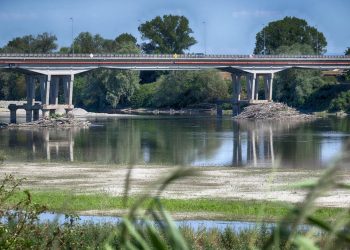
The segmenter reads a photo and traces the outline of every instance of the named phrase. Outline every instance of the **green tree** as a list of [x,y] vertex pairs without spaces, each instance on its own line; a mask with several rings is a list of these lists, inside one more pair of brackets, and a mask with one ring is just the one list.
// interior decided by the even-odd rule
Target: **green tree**
[[56,43],[57,39],[56,36],[45,32],[34,37],[32,35],[28,35],[21,37],[14,38],[13,40],[9,41],[7,45],[3,48],[4,52],[13,53],[50,53],[54,52],[57,48],[57,44]]
[[[254,54],[273,54],[296,55],[310,55],[325,52],[327,43],[326,39],[323,34],[313,27],[309,26],[305,20],[294,17],[285,17],[284,19],[271,22],[256,35],[256,46],[254,50]],[[295,69],[289,69],[278,73],[275,78],[274,85],[274,99],[296,107],[301,107],[308,108],[307,104],[313,106],[308,100],[312,95],[315,92],[328,82],[321,76],[321,71],[317,70]],[[264,49],[264,40],[265,42],[265,52]]]
[[105,40],[98,34],[97,34],[93,36],[91,33],[87,32],[81,32],[74,40],[74,45],[73,43],[75,53],[99,53],[103,52],[103,47]]
[[208,71],[179,71],[171,72],[167,75],[163,76],[160,80],[159,86],[155,94],[153,103],[158,107],[163,107],[182,108],[194,104],[214,102],[217,98],[226,98],[228,94],[228,87],[225,81],[220,76],[216,70],[210,70]]
[[[75,97],[76,103],[90,109],[101,110],[109,106],[115,108],[119,103],[122,104],[128,103],[135,90],[139,87],[139,71],[122,70],[98,69],[90,72],[88,72],[77,78],[75,85],[76,86]],[[100,35],[92,35],[88,32],[80,33],[75,42],[75,49],[77,48],[77,53],[111,53],[122,54],[126,53],[133,54],[137,54],[141,52],[136,43],[136,38],[128,34],[122,34],[114,40],[103,39]]]
[[165,15],[162,17],[158,16],[151,20],[144,23],[140,25],[138,29],[141,33],[143,39],[149,41],[143,44],[143,50],[147,53],[166,53],[170,54],[174,53],[181,54],[191,46],[195,44],[196,42],[195,38],[191,36],[192,30],[189,26],[189,22],[187,18],[183,16],[171,15]]
[[[279,101],[284,102],[296,107],[300,107],[304,106],[307,100],[311,95],[313,93],[327,83],[321,76],[321,72],[319,70],[297,69],[289,69],[278,73],[275,79],[274,86],[274,98]],[[276,52],[279,54],[298,55],[307,54],[314,54],[313,48],[307,44],[294,44],[290,46],[283,45],[276,49]]]
[[[27,35],[22,37],[18,37],[8,42],[6,46],[2,50],[3,52],[8,53],[50,53],[54,52],[57,48],[56,40],[57,40],[56,36],[48,33],[42,33],[35,37],[31,35]],[[18,73],[14,72],[0,72],[0,99],[11,100],[16,100],[21,99],[25,97],[25,82],[23,74]]]
[[[284,19],[272,22],[271,22],[259,32],[257,33],[256,38],[256,43],[254,51],[254,54],[275,54],[277,49],[282,46],[292,46],[296,44],[305,44],[309,45],[313,49],[314,53],[322,54],[326,52],[327,42],[325,36],[314,27],[309,26],[305,20],[294,17],[285,17]],[[265,52],[264,49],[264,43],[265,45]]]

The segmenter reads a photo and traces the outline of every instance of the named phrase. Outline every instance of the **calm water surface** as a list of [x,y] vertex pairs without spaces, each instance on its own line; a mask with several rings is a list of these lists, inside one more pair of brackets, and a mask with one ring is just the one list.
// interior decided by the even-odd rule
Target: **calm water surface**
[[91,120],[94,125],[88,129],[48,129],[44,128],[0,130],[0,148],[7,156],[7,160],[13,162],[91,162],[107,164],[150,164],[206,166],[227,166],[238,167],[242,166],[269,167],[276,162],[280,167],[317,169],[326,167],[338,154],[349,152],[350,134],[350,118],[328,118],[306,123],[287,122],[247,121],[233,121],[229,116],[219,119],[215,117],[165,117],[157,116],[147,117],[135,117]]

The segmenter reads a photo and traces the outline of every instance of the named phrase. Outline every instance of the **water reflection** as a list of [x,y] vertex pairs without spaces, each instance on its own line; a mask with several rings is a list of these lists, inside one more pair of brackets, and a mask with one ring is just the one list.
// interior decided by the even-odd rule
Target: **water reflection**
[[[12,129],[8,130],[8,144],[6,148],[10,150],[6,151],[6,156],[11,160],[34,161],[38,161],[46,159],[47,161],[56,160],[65,160],[73,162],[74,160],[74,136],[80,130],[76,129],[61,129],[41,128],[29,129]],[[2,139],[6,139],[4,135]]]
[[9,161],[23,161],[27,162],[44,161],[66,161],[126,164],[152,164],[175,165],[214,166],[235,166],[270,167],[277,162],[283,167],[302,168],[318,168],[326,166],[336,155],[347,150],[345,144],[349,137],[350,125],[349,119],[326,119],[305,123],[295,122],[233,121],[229,118],[223,119],[218,119],[211,117],[180,118],[172,117],[139,117],[133,118],[96,120],[92,122],[98,125],[87,129],[58,129],[44,128],[40,129],[0,130],[0,147],[8,157]]

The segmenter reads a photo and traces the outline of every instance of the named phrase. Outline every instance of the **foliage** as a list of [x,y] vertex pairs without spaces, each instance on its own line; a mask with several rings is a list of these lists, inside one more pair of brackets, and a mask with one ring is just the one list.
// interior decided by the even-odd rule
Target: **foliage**
[[[279,223],[272,233],[270,238],[263,248],[269,249],[279,249],[280,247],[287,248],[293,246],[299,249],[319,249],[317,245],[322,244],[322,249],[343,249],[350,244],[350,236],[349,232],[350,224],[350,217],[348,211],[338,214],[332,221],[315,218],[314,213],[316,208],[315,201],[333,189],[342,189],[348,190],[350,187],[349,185],[338,182],[338,177],[337,173],[341,165],[338,161],[334,166],[326,171],[316,184],[309,185],[309,191],[303,202],[290,211]],[[310,225],[316,233],[322,231],[325,235],[321,243],[320,238],[310,233],[301,236],[297,228],[306,223]],[[347,162],[349,157],[344,157],[342,161]]]
[[[124,104],[129,102],[132,95],[139,85],[139,72],[128,70],[118,70],[100,69],[89,72],[75,78],[75,90],[74,97],[76,104],[81,105],[89,109],[97,110],[102,110],[108,107],[115,108],[120,103]],[[119,36],[114,40],[108,40],[104,39],[99,35],[92,35],[87,32],[79,34],[74,43],[75,52],[80,53],[102,53],[106,52],[113,53],[140,53],[140,51],[136,44],[136,40],[132,35],[124,33]]]
[[309,96],[305,102],[304,107],[311,110],[316,111],[320,111],[331,110],[330,106],[333,101],[333,99],[335,99],[342,93],[350,90],[350,85],[348,84],[341,84],[327,83],[327,84],[321,87],[315,91]]
[[[280,102],[283,102],[295,107],[305,107],[306,104],[311,104],[308,101],[311,95],[316,92],[319,88],[327,84],[327,82],[321,75],[321,71],[301,69],[290,69],[277,73],[274,82],[273,92],[274,99]],[[273,53],[280,54],[296,55],[311,54],[315,54],[315,48],[312,43],[312,39],[307,39],[307,34],[305,34],[300,30],[303,29],[308,30],[307,23],[303,20],[287,17],[281,21],[277,21],[269,24],[265,29],[274,34],[269,37],[270,42],[266,51],[269,54]],[[299,41],[292,43],[293,39],[289,37],[288,30],[291,30],[292,34],[299,34]],[[257,47],[261,41],[259,41],[259,32],[257,35]],[[274,37],[275,33],[276,33],[286,37]],[[313,34],[315,28],[310,28],[309,33]],[[286,30],[282,32],[281,28]],[[267,33],[266,30],[263,32]]]
[[226,83],[215,70],[211,70],[207,71],[178,71],[172,72],[167,75],[163,76],[160,80],[159,86],[154,97],[153,103],[158,107],[165,107],[182,108],[193,104],[213,102],[217,99],[227,97],[228,93],[228,87]]
[[[257,33],[256,38],[256,43],[254,51],[254,54],[276,54],[277,49],[281,46],[285,46],[289,47],[295,44],[304,44],[308,45],[313,49],[314,53],[322,54],[326,52],[327,41],[322,32],[320,32],[314,27],[309,26],[305,20],[294,17],[285,17],[284,19],[276,21],[271,22],[259,32]],[[265,43],[265,52],[264,49],[264,41]]]
[[148,107],[154,107],[156,103],[153,103],[153,100],[159,85],[159,82],[154,82],[156,83],[143,84],[136,90],[134,94],[131,98],[130,103],[133,108]]
[[[14,38],[13,40],[9,41],[7,45],[2,49],[2,52],[7,53],[50,53],[54,52],[57,48],[56,40],[57,40],[56,36],[45,32],[36,36],[28,35],[21,37]],[[10,72],[0,71],[0,99],[5,100],[16,100],[24,98],[26,89],[25,86],[25,80],[23,74],[15,72]]]
[[33,37],[32,35],[28,35],[21,37],[14,38],[13,40],[9,41],[7,45],[3,48],[3,52],[12,53],[51,53],[58,48],[56,43],[57,39],[56,36],[46,32]]
[[104,49],[105,40],[98,34],[94,35],[94,36],[88,32],[81,32],[74,40],[73,44],[75,53],[101,53]]
[[274,81],[274,99],[280,102],[283,102],[295,107],[305,107],[305,104],[310,96],[320,88],[326,84],[325,80],[320,76],[320,72],[315,70],[295,69],[289,69],[282,72],[278,73]]
[[151,20],[144,23],[140,25],[138,29],[142,35],[142,39],[149,41],[143,44],[143,50],[147,53],[165,53],[172,54],[174,53],[181,54],[191,46],[195,44],[196,42],[195,38],[191,36],[192,30],[189,26],[189,22],[187,18],[183,16],[171,15],[165,15],[162,17],[158,16]]
[[0,71],[0,99],[3,100],[15,100],[25,98],[26,91],[25,80],[24,75],[20,74],[21,73],[12,72]]
[[0,205],[1,209],[0,218],[0,249],[23,249],[31,247],[33,243],[33,237],[35,234],[35,227],[33,227],[35,223],[38,219],[38,215],[45,210],[45,207],[32,202],[30,193],[28,191],[24,191],[24,198],[13,206],[7,206],[8,200],[13,196],[15,192],[18,192],[22,180],[15,179],[12,175],[7,175],[2,181],[0,188]]
[[330,102],[330,106],[329,110],[332,111],[339,111],[350,112],[350,90],[345,92],[340,93],[338,97],[332,100],[331,104]]

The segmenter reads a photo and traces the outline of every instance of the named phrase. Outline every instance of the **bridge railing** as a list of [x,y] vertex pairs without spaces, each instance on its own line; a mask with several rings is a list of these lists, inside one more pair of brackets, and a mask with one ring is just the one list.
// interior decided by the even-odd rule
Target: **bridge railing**
[[250,58],[261,59],[286,59],[290,58],[295,59],[340,59],[344,58],[348,59],[350,56],[338,55],[207,55],[199,53],[200,54],[116,54],[110,53],[102,54],[98,53],[94,54],[67,54],[53,53],[43,54],[39,53],[37,54],[31,53],[27,54],[23,53],[0,53],[0,58],[19,58],[23,59],[30,58],[70,58],[68,59],[77,58],[87,58],[85,59],[94,58],[142,58],[156,58],[173,59],[180,58],[178,59],[194,58],[213,59],[217,58],[232,59],[246,59]]

